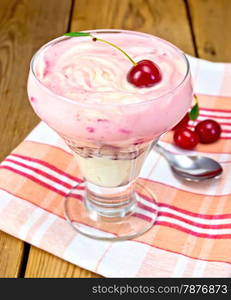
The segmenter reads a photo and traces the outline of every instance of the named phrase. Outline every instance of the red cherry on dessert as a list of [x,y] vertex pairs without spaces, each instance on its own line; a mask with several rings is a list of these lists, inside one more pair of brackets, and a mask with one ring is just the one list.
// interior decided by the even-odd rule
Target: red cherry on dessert
[[176,145],[184,149],[193,149],[199,142],[199,137],[197,133],[196,132],[184,127],[177,129],[174,133],[174,141]]
[[157,65],[151,61],[149,60],[144,60],[137,62],[137,64],[132,67],[129,72],[127,76],[127,78],[128,82],[140,88],[145,87],[150,87],[160,82],[161,78],[161,74],[159,69]]
[[175,125],[172,129],[172,130],[176,130],[183,127],[187,127],[188,125],[189,119],[190,121],[189,114],[190,113],[186,113],[182,120],[181,121]]
[[221,132],[221,126],[215,121],[211,119],[207,119],[200,122],[196,125],[195,130],[199,136],[200,142],[206,144],[212,143],[216,141],[220,138]]

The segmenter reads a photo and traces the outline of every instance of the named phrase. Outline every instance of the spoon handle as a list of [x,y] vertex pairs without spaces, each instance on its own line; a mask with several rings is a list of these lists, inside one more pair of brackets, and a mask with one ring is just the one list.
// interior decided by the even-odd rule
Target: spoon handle
[[155,148],[156,151],[163,156],[168,160],[172,159],[171,158],[171,153],[163,147],[158,143],[156,143]]

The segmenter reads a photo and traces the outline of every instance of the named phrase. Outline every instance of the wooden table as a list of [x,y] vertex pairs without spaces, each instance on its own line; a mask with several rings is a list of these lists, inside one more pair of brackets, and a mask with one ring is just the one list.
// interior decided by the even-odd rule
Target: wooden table
[[[41,45],[54,38],[70,31],[78,31],[86,29],[112,28],[127,29],[151,33],[170,41],[187,53],[195,56],[214,61],[231,62],[231,42],[230,38],[231,26],[231,0],[84,0],[0,0],[0,81],[1,117],[0,121],[1,139],[1,160],[18,144],[39,121],[33,112],[27,100],[26,86],[29,64],[32,55]],[[71,264],[0,231],[0,277],[100,277],[98,275]]]

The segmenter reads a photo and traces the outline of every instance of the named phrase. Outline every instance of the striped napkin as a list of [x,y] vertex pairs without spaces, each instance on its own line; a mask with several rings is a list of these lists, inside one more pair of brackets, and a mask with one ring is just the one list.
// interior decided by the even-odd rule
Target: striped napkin
[[[0,229],[14,236],[77,265],[107,277],[231,277],[231,271],[231,155],[231,64],[215,63],[189,57],[194,82],[195,92],[199,99],[201,110],[199,121],[211,117],[222,125],[222,136],[218,142],[208,145],[198,145],[195,151],[186,151],[191,154],[202,154],[214,158],[223,164],[224,171],[223,176],[217,179],[200,183],[187,182],[177,179],[172,173],[166,161],[153,150],[149,154],[141,173],[141,180],[155,191],[158,201],[159,213],[156,225],[145,234],[133,240],[113,242],[93,240],[75,232],[65,220],[63,208],[64,196],[75,183],[82,180],[78,166],[69,149],[55,132],[42,122],[38,125],[16,149],[0,164]],[[161,141],[164,147],[175,153],[185,153],[172,145],[172,131],[163,137]],[[147,202],[143,214],[148,216],[149,203]]]

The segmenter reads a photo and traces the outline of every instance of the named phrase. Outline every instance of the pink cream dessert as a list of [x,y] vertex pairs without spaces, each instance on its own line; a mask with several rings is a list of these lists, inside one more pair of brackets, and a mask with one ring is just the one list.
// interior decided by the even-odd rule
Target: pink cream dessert
[[43,46],[34,56],[28,82],[28,92],[31,105],[42,120],[59,133],[74,152],[79,163],[84,178],[93,184],[104,187],[116,187],[125,185],[137,178],[144,160],[150,149],[151,143],[173,127],[187,113],[192,101],[192,88],[188,63],[183,53],[173,45],[159,38],[146,34],[128,31],[108,30],[91,31],[94,36],[114,43],[131,56],[134,61],[151,60],[158,66],[161,74],[161,81],[151,87],[138,88],[127,81],[127,74],[132,67],[131,63],[125,55],[113,47],[99,41],[94,42],[91,37],[60,37]]

